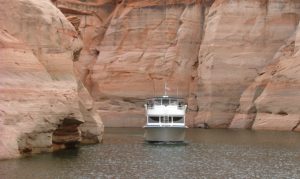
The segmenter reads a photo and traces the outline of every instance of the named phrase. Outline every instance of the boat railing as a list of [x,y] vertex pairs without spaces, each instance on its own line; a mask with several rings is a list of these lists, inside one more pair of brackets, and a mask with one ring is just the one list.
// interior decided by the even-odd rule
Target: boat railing
[[178,108],[180,110],[185,110],[186,109],[186,105],[180,105],[179,103]]
[[147,124],[150,125],[184,125],[185,121],[184,116],[148,116],[147,119]]
[[185,126],[185,123],[147,123],[147,126],[162,126],[160,127],[167,126]]
[[146,104],[148,109],[149,108],[153,108],[155,106],[179,106],[177,107],[182,108],[186,105],[182,102],[179,102],[175,101],[177,102],[173,101],[175,102],[166,103],[152,102],[147,102]]
[[162,98],[156,97],[158,98],[147,99],[147,105],[151,106],[152,105],[164,105],[166,106],[171,105],[175,106],[173,105],[180,105],[184,104],[184,100],[181,98],[168,98],[160,97]]
[[154,105],[146,105],[147,109],[154,109]]
[[[186,105],[177,105],[177,109],[180,110],[185,110],[186,109]],[[146,110],[153,110],[154,109],[154,105],[145,105]]]

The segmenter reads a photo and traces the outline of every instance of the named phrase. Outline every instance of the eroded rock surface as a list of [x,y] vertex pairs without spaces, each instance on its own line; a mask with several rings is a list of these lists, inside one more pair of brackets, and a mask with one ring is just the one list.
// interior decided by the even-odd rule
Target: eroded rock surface
[[198,122],[207,124],[212,127],[228,127],[232,120],[238,107],[243,104],[239,102],[242,94],[259,74],[263,68],[274,63],[275,59],[273,57],[278,50],[295,31],[299,20],[299,8],[300,2],[296,1],[279,1],[275,0],[265,1],[258,1],[247,0],[243,1],[215,1],[207,17],[206,24],[205,36],[200,48],[199,59],[201,65],[198,68],[199,83],[198,95],[199,105]]
[[[171,89],[168,94],[175,95],[178,87],[179,95],[185,98],[190,106],[187,114],[189,126],[219,128],[252,128],[253,122],[256,129],[266,122],[257,123],[259,117],[272,122],[272,117],[264,117],[256,114],[266,110],[265,106],[268,100],[274,98],[265,94],[271,89],[277,62],[290,57],[282,51],[286,48],[293,48],[293,37],[299,22],[300,2],[296,0],[238,0],[234,1],[226,0],[206,0],[192,1],[184,0],[174,1],[170,0],[160,1],[144,0],[140,1],[130,0],[119,1],[107,0],[93,0],[84,2],[77,0],[58,0],[54,3],[68,16],[76,16],[81,19],[79,29],[84,40],[84,48],[76,66],[79,72],[81,79],[96,101],[95,108],[107,126],[142,126],[144,122],[143,100],[154,95],[161,95],[163,91],[163,83],[166,81]],[[299,88],[294,85],[289,93],[293,93]],[[285,103],[286,108],[294,108],[289,104]],[[281,94],[274,94],[280,100]],[[289,114],[285,108],[283,114]],[[292,60],[285,63],[292,64]],[[275,115],[281,112],[277,110]]]
[[299,60],[300,56],[299,52],[300,34],[300,29],[299,25],[296,34],[295,42],[290,45],[289,53],[285,54],[277,64],[273,74],[261,95],[254,102],[257,109],[257,114],[252,128],[255,129],[282,130],[292,130],[299,131],[300,116],[300,106],[299,102],[300,94],[299,89],[300,85]]
[[180,96],[189,97],[190,105],[194,112],[189,112],[190,120],[197,114],[196,87],[197,62],[199,49],[203,33],[204,17],[210,4],[209,1],[118,1],[102,1],[91,3],[82,3],[78,1],[70,1],[60,0],[55,3],[67,16],[75,15],[81,18],[80,30],[84,40],[84,48],[77,66],[81,75],[82,80],[97,102],[96,106],[106,126],[114,126],[139,127],[144,124],[144,111],[143,104],[145,98],[155,95],[163,95],[163,83],[166,81],[171,89],[168,93],[170,95],[177,95],[177,87]]
[[[103,128],[101,117],[107,126],[122,127],[141,127],[144,123],[144,99],[156,95],[163,95],[163,82],[168,82],[168,95],[178,95],[185,98],[189,106],[187,120],[188,126],[216,128],[244,128],[276,130],[300,130],[299,124],[298,85],[299,32],[300,2],[296,0],[176,0],[157,1],[153,0],[54,0],[52,1],[15,0],[4,2],[0,8],[1,40],[1,86],[1,131],[3,138],[0,142],[2,152],[12,156],[19,155],[19,144],[28,144],[31,148],[25,147],[24,151],[36,151],[51,150],[52,134],[66,118],[73,118],[84,123],[72,129],[74,139],[80,133],[82,143],[90,143],[101,141]],[[25,136],[26,140],[14,142],[8,140],[8,132],[16,137]],[[72,60],[75,61],[75,75],[79,78],[75,80]],[[34,135],[42,131],[48,131],[41,135]],[[24,134],[19,131],[29,131]],[[5,150],[11,147],[15,150]]]
[[[33,0],[13,0],[1,2],[0,11],[0,125],[0,159],[11,158],[17,157],[25,153],[30,153],[49,152],[55,150],[54,143],[67,144],[71,142],[76,142],[84,141],[85,137],[82,133],[97,128],[99,134],[96,137],[100,142],[103,128],[101,121],[97,123],[93,118],[94,124],[99,124],[99,126],[94,125],[90,128],[80,131],[80,124],[89,121],[86,116],[91,115],[89,112],[82,114],[78,104],[83,104],[83,110],[91,109],[77,96],[81,89],[78,85],[73,70],[73,61],[76,60],[76,56],[82,47],[82,43],[77,32],[72,25],[65,17],[50,1],[46,0],[37,1]],[[64,125],[68,119],[72,119],[74,124],[72,127]],[[59,140],[57,136],[61,136]]]

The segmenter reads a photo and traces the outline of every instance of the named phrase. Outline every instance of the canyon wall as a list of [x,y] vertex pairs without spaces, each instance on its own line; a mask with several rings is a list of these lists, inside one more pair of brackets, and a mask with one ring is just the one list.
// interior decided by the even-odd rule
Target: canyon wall
[[291,36],[273,57],[274,63],[264,68],[252,84],[244,91],[240,100],[241,105],[231,124],[230,128],[247,128],[269,130],[290,130],[299,131],[299,125],[300,121],[299,114],[299,105],[298,101],[299,97],[299,61],[299,50],[300,28],[299,25],[294,35]]
[[[167,82],[169,88],[168,95],[177,95],[181,97],[186,97],[190,102],[190,119],[193,119],[197,112],[196,89],[196,80],[199,48],[204,31],[203,30],[204,21],[210,2],[178,1],[91,1],[84,3],[77,1],[58,0],[54,2],[62,11],[67,16],[76,16],[81,19],[81,23],[79,27],[84,40],[84,47],[81,53],[77,67],[81,74],[81,78],[87,88],[97,102],[97,108],[106,126],[115,127],[121,126],[130,127],[140,127],[145,123],[144,110],[143,106],[145,98],[163,94],[164,83]],[[193,121],[189,120],[191,126]]]
[[295,0],[120,0],[42,0],[13,0],[1,2],[0,11],[0,158],[12,158],[25,154],[54,151],[63,148],[73,147],[81,143],[96,143],[102,140],[103,127],[101,117],[106,127],[141,127],[145,121],[143,105],[145,98],[162,95],[165,81],[168,86],[168,95],[184,97],[188,104],[187,123],[190,127],[230,128],[247,128],[257,130],[300,130],[298,95],[300,74],[298,68],[300,33],[299,21],[300,13],[300,2]]
[[277,52],[296,31],[299,20],[300,1],[273,0],[263,1],[244,0],[242,1],[215,1],[211,8],[206,20],[206,25],[205,36],[201,45],[199,55],[199,63],[201,64],[198,69],[199,84],[198,93],[199,111],[196,122],[205,123],[212,127],[228,127],[233,119],[236,112],[242,103],[240,103],[241,95],[254,80],[258,76],[262,73],[262,69],[267,66],[276,63],[278,59],[273,57]]
[[48,0],[13,0],[9,1],[3,1],[0,7],[0,159],[13,158],[32,153],[49,152],[56,150],[75,146],[81,143],[96,143],[102,140],[103,125],[99,116],[95,112],[92,99],[86,89],[79,80],[76,80],[73,68],[73,61],[78,60],[79,54],[82,47],[82,42],[76,30],[60,11]]
[[109,0],[88,0],[84,1],[72,0],[57,0],[53,3],[67,16],[77,16],[80,20],[79,29],[83,38],[84,47],[76,65],[80,77],[96,102],[96,109],[101,116],[106,126],[121,127],[141,127],[145,121],[143,105],[144,99],[156,95],[162,95],[164,83],[167,82],[169,88],[168,95],[184,97],[188,103],[187,122],[190,127],[233,128],[272,129],[281,130],[296,130],[299,122],[299,116],[297,101],[298,96],[297,54],[297,36],[300,11],[300,2],[296,0],[169,0],[162,1],[154,0],[121,0],[117,1]]

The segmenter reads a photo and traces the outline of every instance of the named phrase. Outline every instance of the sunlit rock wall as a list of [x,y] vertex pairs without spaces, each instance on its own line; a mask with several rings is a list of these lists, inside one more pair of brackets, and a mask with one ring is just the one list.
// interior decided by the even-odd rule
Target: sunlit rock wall
[[211,127],[228,127],[233,119],[234,115],[240,104],[239,100],[243,92],[253,81],[256,77],[260,75],[262,69],[276,60],[273,57],[278,50],[295,31],[299,20],[300,1],[271,0],[267,1],[259,0],[244,0],[242,1],[215,1],[211,8],[206,20],[205,36],[201,45],[199,55],[199,66],[198,70],[199,82],[198,95],[199,110],[197,122],[202,123],[206,123]]
[[[299,22],[300,2],[296,0],[202,0],[196,1],[180,0],[176,1],[168,0],[163,1],[149,0],[136,1],[132,0],[90,0],[86,1],[72,0],[57,0],[53,3],[67,16],[76,16],[81,19],[79,27],[84,44],[79,60],[76,65],[80,78],[96,102],[95,107],[107,126],[142,126],[145,121],[143,105],[144,99],[156,95],[162,95],[165,81],[169,88],[168,95],[178,96],[184,97],[188,103],[187,121],[189,126],[200,127],[207,126],[213,128],[243,128],[293,130],[298,124],[297,113],[293,103],[284,102],[276,105],[274,100],[283,101],[289,96],[296,100],[298,86],[289,87],[289,91],[284,90],[279,93],[272,92],[272,85],[283,85],[287,83],[274,77],[279,61],[292,58],[297,59],[296,52],[294,48],[295,34]],[[288,59],[285,63],[293,67],[295,62]],[[297,70],[292,72],[287,71],[296,77]],[[271,106],[277,106],[274,110]],[[276,122],[281,125],[276,126]]]
[[290,130],[299,131],[299,125],[300,121],[299,114],[299,106],[298,102],[299,98],[299,81],[300,77],[299,72],[299,61],[299,25],[296,33],[292,35],[274,56],[275,64],[267,66],[243,94],[241,100],[241,107],[238,114],[237,113],[231,125],[232,128],[243,128],[246,126],[257,130],[261,129],[266,130]]
[[[97,108],[106,126],[142,126],[145,121],[143,104],[145,98],[163,94],[164,81],[170,89],[167,93],[176,97],[178,90],[178,96],[190,99],[195,105],[190,107],[195,111],[197,110],[196,93],[196,81],[198,54],[203,32],[204,17],[207,12],[206,7],[210,3],[198,1],[117,1],[111,2],[105,1],[92,4],[88,3],[83,4],[75,1],[57,1],[56,4],[66,15],[76,15],[81,17],[82,22],[80,28],[84,39],[97,39],[93,41],[84,41],[86,45],[80,58],[78,68],[81,72],[83,80],[97,102]],[[87,28],[85,23],[94,24],[87,27],[91,30],[91,33],[84,35]],[[98,5],[97,15],[90,9]],[[102,21],[96,18],[99,16],[102,17]],[[194,112],[191,116],[197,114]]]

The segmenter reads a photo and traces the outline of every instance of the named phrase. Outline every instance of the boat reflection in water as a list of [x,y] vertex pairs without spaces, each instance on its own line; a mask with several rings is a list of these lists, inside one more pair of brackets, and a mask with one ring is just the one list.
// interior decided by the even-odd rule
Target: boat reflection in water
[[185,104],[183,99],[179,98],[166,96],[156,97],[147,100],[145,107],[147,119],[147,123],[144,127],[145,131],[144,136],[145,140],[149,142],[184,142],[185,136],[185,130],[187,127],[185,124],[185,113],[187,106]]

